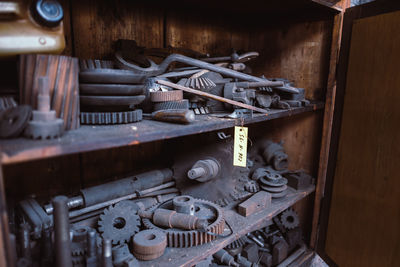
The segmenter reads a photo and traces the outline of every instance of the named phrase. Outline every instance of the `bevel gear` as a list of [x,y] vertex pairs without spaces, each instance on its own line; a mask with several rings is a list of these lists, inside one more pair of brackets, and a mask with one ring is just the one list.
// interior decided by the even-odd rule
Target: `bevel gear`
[[102,237],[112,240],[112,244],[122,244],[129,241],[133,235],[139,232],[140,218],[137,214],[137,205],[130,201],[121,201],[114,206],[110,206],[109,208],[105,209],[98,222],[99,227],[99,231],[102,233]]
[[292,209],[287,209],[287,210],[281,213],[280,220],[283,226],[288,229],[292,229],[296,228],[299,224],[299,219],[297,213]]
[[244,189],[249,192],[251,193],[255,193],[259,191],[259,187],[257,183],[254,181],[253,180],[246,182],[244,185]]
[[242,236],[242,237],[234,241],[225,247],[225,248],[230,249],[235,249],[241,247],[249,241],[247,237],[248,236]]
[[[219,235],[223,234],[225,226],[225,221],[224,217],[223,210],[220,206],[209,201],[200,199],[195,199],[195,211],[197,207],[204,207],[213,211],[215,218],[208,221],[209,225],[207,227],[205,231],[193,230],[184,230],[172,228],[165,229],[157,226],[149,219],[145,218],[142,219],[144,226],[148,229],[154,229],[162,231],[166,233],[167,237],[168,247],[176,247],[180,248],[191,247],[204,244],[216,239],[218,234]],[[151,212],[158,208],[173,210],[173,206],[172,199],[159,205],[154,206],[146,210]]]

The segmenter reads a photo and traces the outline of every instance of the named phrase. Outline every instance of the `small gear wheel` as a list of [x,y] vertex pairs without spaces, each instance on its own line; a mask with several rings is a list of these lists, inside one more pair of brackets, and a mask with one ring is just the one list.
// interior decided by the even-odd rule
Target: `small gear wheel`
[[251,193],[255,193],[259,191],[259,187],[257,183],[255,181],[251,180],[251,181],[246,182],[244,185],[245,190]]
[[87,226],[74,226],[71,230],[72,234],[71,251],[73,257],[77,256],[77,258],[86,254],[87,236],[88,232],[91,228]]
[[241,247],[246,244],[249,240],[246,236],[244,236],[234,241],[225,247],[228,249],[235,249]]
[[103,238],[106,238],[112,240],[112,244],[116,245],[118,244],[122,244],[129,241],[133,235],[139,232],[140,218],[137,214],[138,207],[133,202],[129,201],[121,201],[114,206],[110,206],[109,208],[105,209],[98,222],[99,228]]
[[297,213],[292,209],[288,209],[285,211],[281,213],[280,219],[283,226],[288,229],[292,229],[296,228],[299,224],[299,219]]

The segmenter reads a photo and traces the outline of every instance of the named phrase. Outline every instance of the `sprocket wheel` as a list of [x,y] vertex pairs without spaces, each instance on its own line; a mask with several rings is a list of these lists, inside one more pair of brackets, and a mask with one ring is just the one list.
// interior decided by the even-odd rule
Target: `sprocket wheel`
[[285,211],[281,213],[280,219],[283,226],[288,229],[292,229],[296,228],[299,224],[299,219],[297,213],[292,209],[288,209]]
[[99,228],[103,238],[111,239],[113,245],[122,244],[129,241],[133,235],[139,232],[140,218],[137,214],[138,208],[136,204],[130,201],[123,201],[118,203],[114,206],[110,206],[109,208],[105,209],[98,222]]

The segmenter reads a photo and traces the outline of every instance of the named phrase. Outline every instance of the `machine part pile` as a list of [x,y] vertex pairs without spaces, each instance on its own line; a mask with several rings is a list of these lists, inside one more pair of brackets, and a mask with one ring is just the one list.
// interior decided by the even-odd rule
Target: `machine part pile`
[[[194,205],[195,209],[200,208],[204,208],[208,209],[212,211],[214,215],[214,219],[208,221],[207,225],[205,229],[193,230],[184,230],[173,228],[165,227],[161,227],[157,226],[155,222],[150,219],[146,218],[142,219],[144,226],[148,229],[154,229],[159,230],[163,232],[167,235],[168,247],[177,247],[181,248],[186,247],[191,247],[201,245],[210,242],[215,239],[224,232],[225,223],[224,214],[222,208],[215,204],[211,202],[204,200],[199,199],[195,199]],[[163,209],[172,211],[174,207],[173,202],[172,200],[146,210],[148,212],[154,212],[158,209]],[[184,220],[183,223],[187,223]]]

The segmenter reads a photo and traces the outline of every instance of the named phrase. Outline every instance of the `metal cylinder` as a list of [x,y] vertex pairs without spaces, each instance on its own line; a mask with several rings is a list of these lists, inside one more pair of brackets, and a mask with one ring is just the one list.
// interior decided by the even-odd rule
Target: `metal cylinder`
[[220,263],[223,264],[230,266],[240,267],[239,266],[239,264],[235,262],[233,257],[226,251],[223,249],[221,249],[212,256]]
[[87,233],[87,257],[95,257],[97,253],[96,238],[96,232],[94,229],[90,229]]
[[42,111],[50,111],[50,107],[49,82],[48,77],[43,76],[38,78],[38,88],[39,93],[37,98],[38,100],[37,106],[37,110]]
[[161,170],[156,170],[148,172],[131,177],[100,185],[81,190],[81,194],[84,200],[85,207],[89,206],[134,193],[134,192],[139,191],[157,186],[172,180],[172,171],[169,169],[165,169]]
[[112,261],[112,247],[111,240],[109,239],[103,239],[102,250],[102,261],[101,267],[111,267],[113,266]]
[[178,213],[176,211],[172,210],[163,209],[159,208],[154,211],[153,218],[153,223],[159,226],[171,228],[177,228],[186,230],[205,229],[208,225],[205,220],[200,220],[198,217],[190,215]]
[[188,171],[188,177],[191,179],[195,179],[200,177],[206,174],[206,173],[205,169],[201,167],[196,167],[198,168],[194,168]]
[[174,198],[173,199],[173,203],[174,209],[176,212],[190,215],[194,215],[195,210],[194,203],[195,201],[193,197],[185,195],[186,196],[178,196]]
[[57,196],[52,200],[52,204],[54,208],[53,221],[54,219],[54,233],[55,231],[54,240],[55,246],[56,266],[63,267],[72,267],[71,249],[70,236],[68,208],[67,203],[69,199],[65,196]]
[[32,258],[31,257],[31,252],[30,233],[30,228],[28,223],[24,223],[20,225],[19,239],[20,245],[20,249],[21,247],[20,253],[21,257],[28,259]]
[[43,229],[42,233],[41,244],[41,266],[52,266],[53,264],[53,253],[52,236],[52,232],[49,228],[47,229]]
[[197,181],[201,182],[205,182],[210,180],[216,177],[219,173],[221,168],[220,169],[220,164],[216,159],[212,158],[208,158],[206,159],[198,160],[192,167],[188,172],[187,175],[189,179],[194,179]]

